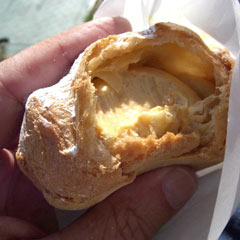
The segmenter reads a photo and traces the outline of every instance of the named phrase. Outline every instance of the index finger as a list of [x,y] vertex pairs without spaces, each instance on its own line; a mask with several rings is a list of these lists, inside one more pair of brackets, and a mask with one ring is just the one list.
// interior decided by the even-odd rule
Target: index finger
[[0,148],[6,145],[13,136],[17,133],[22,116],[26,99],[30,93],[39,88],[50,86],[57,82],[60,78],[64,76],[76,57],[91,43],[110,34],[116,34],[131,30],[130,24],[123,18],[118,17],[116,18],[103,18],[80,25],[35,45],[4,61],[0,65],[0,111],[3,115],[0,119]]

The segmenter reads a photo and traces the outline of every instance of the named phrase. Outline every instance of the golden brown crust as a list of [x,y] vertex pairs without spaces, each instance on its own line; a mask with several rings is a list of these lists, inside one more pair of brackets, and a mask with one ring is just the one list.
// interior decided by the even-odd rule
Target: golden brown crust
[[[55,86],[34,92],[28,99],[17,155],[17,160],[21,169],[43,193],[48,202],[59,209],[82,209],[90,206],[100,201],[119,188],[133,181],[136,175],[158,167],[177,164],[189,165],[198,170],[218,163],[223,160],[226,135],[228,101],[233,61],[226,49],[218,53],[211,52],[198,35],[186,28],[175,24],[167,23],[160,23],[141,33],[127,33],[102,39],[88,47],[73,68],[70,74],[62,80]],[[150,134],[146,137],[127,135],[112,136],[104,135],[97,127],[99,115],[97,113],[97,91],[92,81],[104,72],[123,72],[145,66],[166,71],[179,79],[197,93],[199,99],[176,114],[181,119],[179,128],[176,133],[167,132],[160,136]],[[175,105],[171,108],[175,110],[180,105]],[[202,86],[199,90],[199,82]],[[206,87],[206,91],[201,90]]]

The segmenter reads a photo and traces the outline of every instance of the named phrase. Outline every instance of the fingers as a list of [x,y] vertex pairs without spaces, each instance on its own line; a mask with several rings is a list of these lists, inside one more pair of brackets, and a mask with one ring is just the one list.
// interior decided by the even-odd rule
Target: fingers
[[143,239],[151,239],[158,230],[164,224],[179,210],[180,210],[193,194],[197,187],[197,181],[193,171],[185,167],[169,167],[152,171],[143,175],[138,177],[135,182],[123,188],[112,195],[104,201],[93,208],[82,217],[64,230],[60,232],[45,238],[45,239],[73,239],[71,240],[79,239],[79,235],[83,239]]
[[2,215],[6,213],[4,211],[8,196],[10,185],[13,177],[14,171],[14,159],[10,152],[4,149],[0,150],[0,215]]
[[8,240],[17,239],[35,239],[41,237],[43,237],[45,234],[40,230],[36,227],[29,223],[25,221],[18,219],[12,217],[0,216],[0,239]]
[[105,37],[110,34],[115,34],[130,30],[130,25],[124,18],[104,18],[98,20],[82,24],[35,45],[25,50],[11,58],[3,62],[0,66],[0,78],[1,82],[11,95],[13,95],[17,100],[21,102],[33,91],[39,88],[51,85],[57,82],[66,72],[77,56],[90,44],[100,38]]
[[4,146],[15,136],[22,118],[24,108],[24,104],[28,95],[36,89],[52,85],[58,81],[65,75],[76,57],[91,43],[110,34],[116,34],[131,30],[130,24],[124,18],[103,18],[80,25],[35,45],[4,61],[0,65],[0,111],[2,114],[0,121],[0,149]]
[[1,114],[0,123],[0,149],[1,149],[8,146],[19,131],[24,110],[24,106],[19,102],[10,94],[8,92],[3,86],[0,79],[0,110]]
[[0,151],[0,215],[5,216],[9,216],[18,218],[26,221],[31,223],[35,225],[47,233],[51,233],[56,231],[58,227],[57,221],[54,209],[47,203],[40,191],[38,191],[29,179],[23,175],[15,161],[13,153],[5,149]]

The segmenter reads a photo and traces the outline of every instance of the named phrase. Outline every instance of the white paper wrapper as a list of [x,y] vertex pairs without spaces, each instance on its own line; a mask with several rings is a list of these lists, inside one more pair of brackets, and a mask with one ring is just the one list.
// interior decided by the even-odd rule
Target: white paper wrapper
[[180,23],[195,30],[194,26],[202,30],[210,35],[229,49],[236,58],[236,62],[232,82],[230,101],[228,132],[225,159],[223,166],[223,170],[221,171],[222,164],[197,172],[200,177],[199,182],[199,188],[196,194],[180,213],[161,229],[154,239],[181,240],[186,240],[190,239],[199,240],[205,239],[214,240],[218,239],[228,221],[240,200],[240,189],[239,185],[240,167],[240,130],[239,126],[240,116],[240,102],[239,98],[240,90],[239,57],[239,53],[240,45],[239,41],[240,27],[240,8],[237,0],[136,0],[105,0],[96,13],[95,18],[110,16],[122,16],[128,19],[131,23],[134,31],[141,31],[159,21]]

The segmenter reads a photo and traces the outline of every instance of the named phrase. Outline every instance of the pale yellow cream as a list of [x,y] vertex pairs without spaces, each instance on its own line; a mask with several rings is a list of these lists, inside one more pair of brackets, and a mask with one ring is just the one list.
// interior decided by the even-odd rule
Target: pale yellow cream
[[181,129],[188,123],[188,107],[201,98],[187,85],[175,77],[162,70],[150,67],[136,67],[128,70],[117,72],[99,72],[96,77],[92,81],[96,89],[97,100],[96,111],[96,130],[104,137],[118,137],[132,136],[147,137],[150,135],[156,138],[160,138],[168,131],[176,134]]

